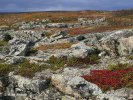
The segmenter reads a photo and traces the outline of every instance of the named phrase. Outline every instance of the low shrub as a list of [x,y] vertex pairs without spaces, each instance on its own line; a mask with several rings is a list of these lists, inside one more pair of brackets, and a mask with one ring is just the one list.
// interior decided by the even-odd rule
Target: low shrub
[[51,68],[52,70],[56,70],[62,68],[66,63],[66,58],[64,57],[57,58],[53,56],[51,57],[50,58],[48,61],[45,61],[51,65],[50,69]]
[[91,70],[90,75],[87,75],[81,76],[88,81],[98,85],[102,90],[103,88],[103,92],[104,91],[112,89],[115,89],[113,90],[118,89],[124,87],[132,87],[133,89],[133,78],[132,80],[133,76],[133,65],[132,67],[123,69],[113,70],[114,71],[110,70]]
[[31,63],[27,60],[26,59],[23,63],[18,65],[18,69],[16,70],[16,74],[17,74],[27,77],[33,77],[36,72],[41,72],[43,70],[47,69],[48,66],[44,65],[40,65]]
[[94,64],[98,63],[98,61],[99,57],[96,55],[92,55],[84,58],[70,57],[72,58],[63,57],[57,58],[53,56],[46,62],[50,64],[51,64],[52,68],[51,66],[52,69],[57,69],[61,68],[65,65],[69,67],[72,67],[80,65],[80,66],[84,64],[88,64],[86,65],[90,64]]

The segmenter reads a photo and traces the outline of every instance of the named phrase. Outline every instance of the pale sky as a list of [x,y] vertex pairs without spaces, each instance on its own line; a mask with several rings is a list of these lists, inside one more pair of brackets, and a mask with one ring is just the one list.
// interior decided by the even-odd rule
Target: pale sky
[[128,9],[132,9],[133,7],[133,0],[0,0],[0,12],[21,12],[38,11],[47,11],[64,10],[115,10]]

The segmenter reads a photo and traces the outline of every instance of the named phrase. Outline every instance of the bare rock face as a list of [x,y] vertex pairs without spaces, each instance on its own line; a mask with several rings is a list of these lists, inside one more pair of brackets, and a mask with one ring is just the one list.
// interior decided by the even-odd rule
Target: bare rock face
[[28,48],[29,42],[15,38],[14,39],[9,41],[10,45],[11,45],[9,55],[18,56],[25,56],[27,52]]
[[120,55],[128,55],[133,54],[133,35],[132,37],[124,38],[122,38],[118,40],[119,42],[119,44],[118,51]]

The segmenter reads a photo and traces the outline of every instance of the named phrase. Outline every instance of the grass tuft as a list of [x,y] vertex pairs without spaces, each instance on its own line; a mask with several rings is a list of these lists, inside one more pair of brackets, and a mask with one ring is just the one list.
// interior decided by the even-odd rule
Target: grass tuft
[[117,63],[119,64],[115,64],[109,65],[108,69],[113,71],[114,70],[124,69],[129,67],[131,66],[127,63],[125,64]]

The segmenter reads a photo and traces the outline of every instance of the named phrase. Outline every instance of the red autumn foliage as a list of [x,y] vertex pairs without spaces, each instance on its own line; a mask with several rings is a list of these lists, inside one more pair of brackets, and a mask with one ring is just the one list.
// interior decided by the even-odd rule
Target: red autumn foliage
[[133,87],[133,78],[132,80],[133,76],[133,65],[132,67],[124,69],[119,69],[114,71],[108,70],[92,70],[90,73],[90,75],[86,75],[82,76],[84,79],[88,81],[98,85],[99,87],[105,91],[106,90],[111,89],[109,88],[114,89],[116,89],[128,86]]

